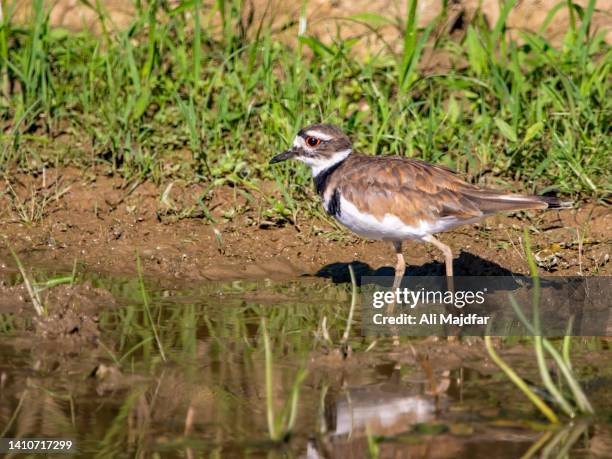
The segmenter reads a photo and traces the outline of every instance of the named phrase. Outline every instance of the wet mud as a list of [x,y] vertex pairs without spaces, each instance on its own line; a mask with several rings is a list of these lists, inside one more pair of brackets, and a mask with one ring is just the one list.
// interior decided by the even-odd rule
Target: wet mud
[[[281,195],[275,185],[264,183],[259,192],[229,187],[208,190],[204,185],[175,182],[157,186],[151,183],[126,182],[114,177],[68,169],[54,169],[42,176],[16,175],[6,182],[0,196],[0,222],[4,243],[0,248],[0,270],[9,268],[13,261],[6,247],[12,246],[19,256],[32,265],[69,270],[76,262],[81,269],[111,274],[134,275],[138,252],[146,275],[174,281],[241,279],[287,279],[303,275],[326,277],[338,282],[348,282],[347,264],[351,262],[360,274],[393,275],[394,251],[389,243],[363,240],[342,229],[320,211],[317,197],[313,194],[313,212],[299,212],[293,217],[269,215],[262,211],[267,198]],[[533,251],[540,270],[544,275],[610,275],[610,231],[612,213],[607,205],[582,200],[573,210],[519,213],[498,216],[441,235],[442,241],[451,246],[455,255],[455,275],[493,275],[526,274],[528,269],[524,253],[523,229],[529,229]],[[407,242],[404,251],[408,264],[407,275],[444,275],[442,257],[432,246]]]
[[64,353],[79,353],[97,346],[100,333],[97,325],[99,313],[117,305],[113,297],[107,290],[94,288],[88,283],[76,285],[57,285],[37,294],[45,312],[40,316],[36,315],[32,298],[23,283],[13,287],[0,286],[0,313],[11,318],[10,328],[20,337],[20,347],[35,347],[40,345]]

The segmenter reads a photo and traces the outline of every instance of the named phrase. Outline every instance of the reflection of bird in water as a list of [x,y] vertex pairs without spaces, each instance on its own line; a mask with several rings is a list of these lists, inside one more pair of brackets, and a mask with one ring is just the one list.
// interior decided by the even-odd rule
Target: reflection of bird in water
[[321,433],[325,434],[319,440],[309,442],[305,457],[309,459],[328,457],[363,457],[368,437],[377,436],[390,437],[410,431],[414,426],[434,423],[440,407],[438,395],[446,391],[450,385],[449,372],[445,371],[434,390],[435,394],[431,394],[431,384],[427,381],[415,384],[403,384],[397,381],[399,374],[394,367],[390,381],[385,383],[348,388],[342,391],[326,393],[324,400],[324,415],[321,420]]
[[[509,458],[522,457],[527,449],[534,452],[549,450],[555,458],[563,451],[567,452],[583,437],[590,423],[579,420],[559,429],[540,432],[529,429],[518,429],[512,424],[506,428],[491,423],[491,418],[481,419],[473,412],[467,419],[463,410],[454,414],[447,409],[440,413],[435,405],[434,397],[419,394],[404,385],[391,383],[352,388],[337,394],[328,394],[325,398],[325,412],[321,435],[308,441],[304,459],[347,459],[366,457],[373,444],[379,457],[422,457],[444,459],[491,457],[491,450],[497,458]],[[609,429],[591,439],[591,452],[602,453],[610,442],[605,440],[609,433]]]
[[367,433],[379,435],[390,435],[406,430],[406,426],[429,421],[433,419],[436,411],[436,404],[433,397],[426,395],[418,394],[406,387],[387,383],[379,385],[352,388],[337,394],[328,394],[325,401],[325,412],[326,430],[330,435],[339,436],[344,435],[359,436]]

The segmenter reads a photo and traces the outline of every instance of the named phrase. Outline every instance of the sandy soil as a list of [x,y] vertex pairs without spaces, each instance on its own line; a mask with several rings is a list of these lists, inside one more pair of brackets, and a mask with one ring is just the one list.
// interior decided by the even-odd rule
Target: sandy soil
[[[216,223],[211,223],[197,207],[197,201],[205,192],[204,185],[182,185],[176,181],[165,197],[167,185],[158,187],[151,183],[125,182],[118,178],[68,168],[47,171],[44,176],[15,175],[0,185],[0,226],[3,239],[0,249],[0,274],[15,271],[15,264],[6,247],[12,246],[26,265],[47,267],[70,272],[76,259],[80,270],[135,276],[136,252],[140,254],[146,276],[176,281],[252,278],[288,278],[306,274],[329,277],[336,281],[348,281],[347,263],[354,263],[360,273],[393,274],[394,255],[390,243],[365,241],[338,227],[327,217],[313,218],[298,213],[296,226],[287,222],[269,221],[260,214],[261,202],[268,194],[281,195],[273,184],[263,184],[263,194],[249,201],[240,190],[230,187],[215,189],[204,196],[206,204]],[[590,202],[581,202],[575,210],[525,213],[493,217],[479,224],[465,227],[441,235],[441,239],[454,249],[456,275],[498,275],[528,272],[522,246],[523,227],[531,229],[532,244],[542,273],[556,275],[610,275],[610,232],[612,213],[609,208]],[[408,274],[423,275],[443,275],[442,254],[425,244],[407,243],[403,249],[409,265]]]
[[[337,36],[337,24],[345,26],[341,33],[341,38],[364,37],[363,45],[373,45],[377,48],[387,41],[392,47],[401,46],[401,27],[397,27],[406,17],[407,2],[403,0],[380,0],[373,2],[369,0],[311,0],[305,3],[306,33],[314,35],[328,42]],[[302,2],[290,2],[282,0],[252,0],[246,2],[245,19],[253,12],[254,24],[258,24],[266,9],[274,12],[273,29],[280,32],[278,36],[285,42],[294,43],[302,9]],[[79,0],[45,0],[46,4],[52,7],[50,16],[51,24],[74,30],[88,30],[101,31],[98,13]],[[496,0],[456,0],[448,3],[448,16],[440,32],[450,32],[471,20],[479,8],[488,23],[494,25],[500,14],[500,3]],[[546,21],[549,11],[558,4],[558,0],[526,0],[518,2],[509,15],[507,25],[514,33],[522,30],[538,32]],[[120,0],[102,0],[101,4],[108,18],[107,26],[110,30],[128,28],[134,15],[133,3]],[[612,44],[612,31],[609,14],[612,9],[612,0],[598,0],[592,22],[592,31],[606,30],[606,41]],[[569,26],[570,18],[566,8],[562,8],[545,29],[545,35],[556,44],[560,43]],[[418,6],[419,27],[423,27],[434,19],[442,10],[442,0],[420,0]],[[383,15],[388,21],[368,19],[370,23],[367,27],[353,21],[349,22],[345,18],[365,13]],[[23,22],[30,12],[29,2],[17,2],[15,17]],[[219,15],[213,11],[215,1],[203,1],[202,13],[208,17],[211,11],[219,24]],[[578,0],[573,2],[584,8],[588,5],[588,0]],[[178,2],[171,0],[168,4],[173,8]],[[372,25],[376,30],[376,34],[371,30]],[[362,21],[366,18],[362,16],[358,19]]]

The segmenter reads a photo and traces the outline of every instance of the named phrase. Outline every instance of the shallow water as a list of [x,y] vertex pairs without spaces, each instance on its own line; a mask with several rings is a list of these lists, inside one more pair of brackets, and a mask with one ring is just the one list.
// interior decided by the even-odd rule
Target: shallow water
[[[538,453],[552,457],[609,457],[612,450],[612,404],[607,387],[612,372],[607,340],[577,339],[574,348],[574,362],[597,410],[596,416],[549,429],[523,396],[488,359],[481,340],[475,337],[459,343],[418,339],[405,341],[394,349],[388,339],[361,338],[358,325],[353,327],[347,347],[340,345],[351,297],[350,284],[335,285],[323,279],[304,278],[291,282],[248,281],[171,286],[146,281],[147,303],[143,299],[138,280],[82,275],[74,287],[64,286],[65,295],[47,297],[50,315],[62,325],[75,308],[82,312],[68,329],[50,324],[41,327],[28,318],[29,308],[0,308],[0,429],[4,437],[62,437],[75,439],[79,453],[72,457],[347,457],[520,458],[538,445]],[[538,381],[531,348],[517,341],[504,343],[505,358],[527,378]],[[271,342],[270,380],[267,384],[262,317]]]

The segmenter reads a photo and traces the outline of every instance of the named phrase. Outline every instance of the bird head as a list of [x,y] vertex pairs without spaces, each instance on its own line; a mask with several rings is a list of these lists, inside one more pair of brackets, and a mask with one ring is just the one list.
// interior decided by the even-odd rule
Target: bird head
[[348,136],[341,131],[338,127],[327,124],[315,124],[304,128],[299,131],[293,142],[292,148],[274,157],[270,160],[270,164],[274,164],[285,160],[294,159],[302,162],[311,167],[314,176],[343,160],[352,153],[352,144]]

